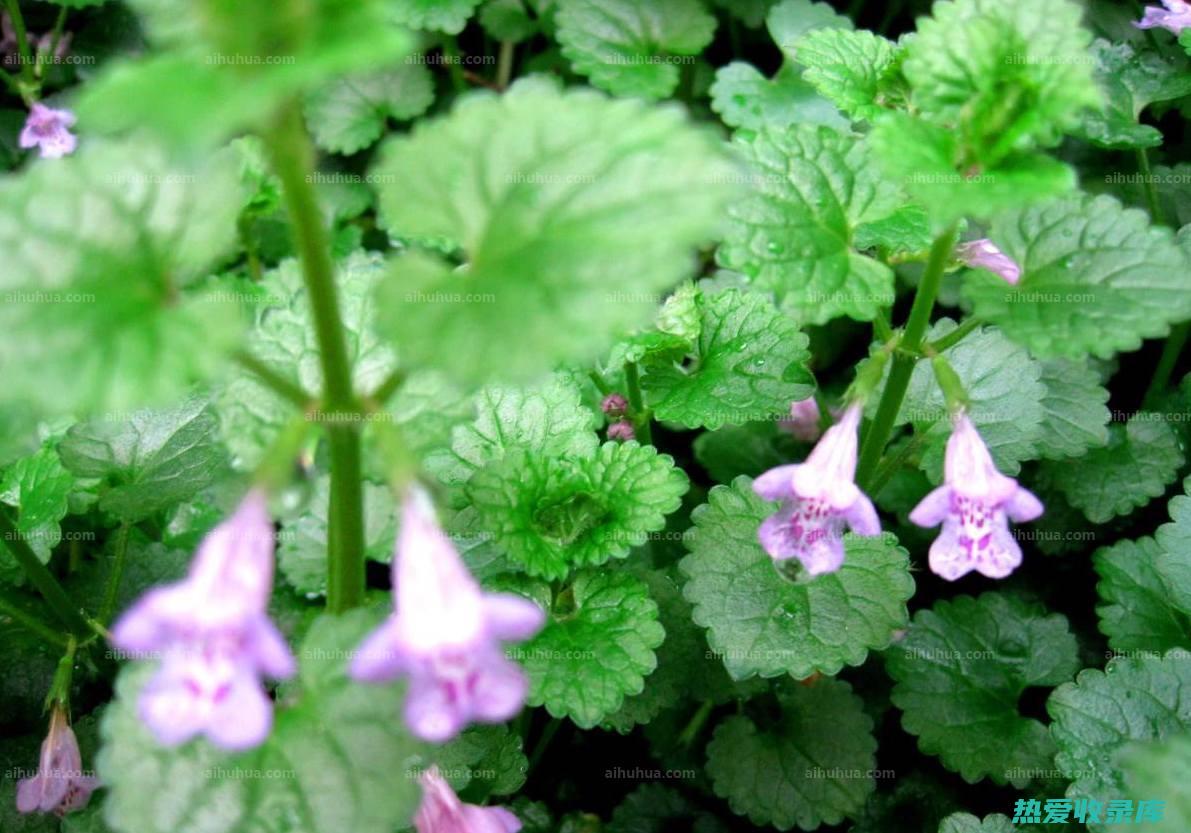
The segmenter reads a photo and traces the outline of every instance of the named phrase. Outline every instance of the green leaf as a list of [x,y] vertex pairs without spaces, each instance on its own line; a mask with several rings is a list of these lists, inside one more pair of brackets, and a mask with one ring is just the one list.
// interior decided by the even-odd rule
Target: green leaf
[[968,813],[954,813],[943,820],[937,833],[1016,833],[1017,829],[1009,817],[1001,814],[995,814],[987,816],[981,819]]
[[703,432],[694,440],[693,451],[699,463],[717,483],[730,484],[739,474],[755,478],[767,470],[788,462],[798,448],[797,442],[779,427],[781,422],[768,421],[735,425],[729,424],[717,430]]
[[624,332],[646,323],[656,308],[655,295],[690,274],[692,249],[713,234],[725,199],[733,193],[731,170],[709,136],[690,127],[678,110],[650,108],[639,102],[613,101],[585,89],[562,92],[542,79],[528,79],[499,98],[485,93],[470,96],[447,118],[420,123],[411,135],[391,140],[375,173],[384,177],[380,203],[382,227],[416,241],[447,240],[461,248],[465,264],[458,268],[428,253],[413,252],[395,259],[393,276],[378,295],[380,322],[397,341],[404,360],[413,365],[438,365],[467,382],[533,376],[570,360],[581,362],[602,355]]
[[400,715],[402,689],[394,685],[361,685],[346,678],[346,662],[367,632],[379,622],[378,612],[357,610],[338,618],[324,616],[313,625],[302,646],[301,693],[298,703],[278,709],[271,735],[261,747],[238,756],[218,750],[203,739],[173,749],[160,747],[136,715],[136,697],[152,672],[143,663],[126,667],[117,680],[117,697],[102,721],[103,745],[96,766],[108,790],[106,818],[118,833],[265,833],[284,829],[290,833],[388,833],[408,823],[419,798],[416,780],[398,777],[420,746],[405,734]]
[[820,124],[842,130],[848,128],[848,123],[839,113],[831,102],[821,96],[792,70],[783,67],[772,80],[767,78],[751,64],[736,61],[718,69],[710,91],[712,109],[719,114],[724,123],[735,128],[758,130],[766,127],[779,130],[798,123]]
[[102,72],[83,87],[76,107],[85,133],[118,133],[147,129],[175,146],[212,145],[235,133],[266,129],[282,105],[336,78],[389,65],[408,51],[413,38],[390,21],[386,0],[310,0],[289,19],[271,5],[247,7],[230,3],[190,3],[177,0],[133,0],[146,17],[151,38],[173,48],[142,59],[109,60]]
[[485,388],[475,397],[475,421],[453,428],[451,450],[432,453],[426,463],[426,468],[449,486],[463,486],[478,471],[490,463],[498,462],[512,449],[527,449],[543,457],[584,459],[594,455],[599,444],[595,431],[595,414],[582,405],[580,392],[572,378],[557,373],[540,385],[530,388],[509,387],[493,385]]
[[851,243],[857,226],[891,215],[901,197],[896,187],[881,176],[866,142],[822,126],[796,126],[782,132],[765,130],[736,140],[749,164],[756,184],[751,195],[730,207],[731,223],[717,255],[720,265],[746,274],[758,288],[775,292],[780,303],[802,322],[818,324],[842,315],[868,321],[894,300],[893,272],[888,266],[856,252]]
[[687,367],[670,362],[647,365],[642,385],[657,418],[691,427],[718,428],[726,424],[775,419],[788,414],[790,402],[806,398],[814,392],[813,381],[806,365],[809,358],[808,337],[763,294],[727,289],[711,295],[701,295],[697,303],[702,324]]
[[419,29],[445,32],[454,36],[461,32],[479,4],[481,0],[387,0],[387,6],[394,22]]
[[824,28],[812,31],[798,41],[793,54],[798,63],[806,67],[802,77],[843,111],[857,120],[872,120],[883,111],[893,93],[892,87],[899,63],[899,49],[893,42],[867,31],[854,31],[837,28]]
[[686,541],[691,553],[679,564],[688,581],[683,593],[694,606],[693,621],[708,629],[708,643],[736,680],[752,676],[773,677],[787,673],[801,679],[818,672],[831,675],[847,665],[860,665],[870,650],[885,648],[907,621],[905,603],[914,591],[907,555],[888,534],[879,538],[845,537],[847,559],[840,571],[795,583],[781,576],[757,539],[759,523],[776,508],[753,494],[750,479],[741,477],[731,485],[712,488],[707,503],[692,514],[695,529]]
[[1139,117],[1149,104],[1183,97],[1191,93],[1191,76],[1184,60],[1180,66],[1152,51],[1138,53],[1128,43],[1113,43],[1101,39],[1092,44],[1091,52],[1096,61],[1095,77],[1104,94],[1106,105],[1104,112],[1093,112],[1084,118],[1079,134],[1100,147],[1112,149],[1132,149],[1156,147],[1162,144],[1162,133],[1156,128],[1138,123]]
[[[436,749],[433,756],[444,778],[472,804],[476,799],[496,795],[508,795],[514,793],[524,784],[528,768],[528,761],[522,749],[521,737],[502,725],[476,725],[467,729],[454,739]],[[408,774],[412,777],[419,773],[414,771]]]
[[585,458],[560,458],[517,450],[477,472],[464,489],[469,503],[476,508],[480,522],[514,563],[521,565],[530,575],[556,579],[564,577],[574,567],[601,565],[612,558],[625,558],[631,548],[645,543],[649,534],[665,527],[665,516],[678,509],[689,482],[669,456],[659,455],[653,447],[632,442],[606,442],[593,456]]
[[1091,364],[1060,359],[1041,362],[1042,374],[1040,380],[1046,387],[1046,393],[1041,402],[1044,413],[1038,443],[1038,452],[1044,459],[1059,459],[1082,456],[1088,450],[1106,445],[1109,437],[1108,424],[1112,416],[1107,406],[1110,393],[1101,385],[1098,372]]
[[1118,758],[1123,769],[1130,795],[1138,801],[1163,801],[1160,821],[1146,820],[1146,828],[1155,833],[1179,833],[1191,827],[1191,800],[1184,785],[1191,782],[1191,734],[1185,732],[1156,743],[1139,742],[1125,746]]
[[1117,423],[1111,424],[1108,445],[1095,449],[1079,459],[1047,464],[1046,471],[1071,504],[1082,511],[1092,523],[1103,523],[1119,515],[1124,515],[1160,496],[1175,478],[1184,458],[1176,432],[1167,422],[1154,419],[1156,415],[1143,412],[1135,415],[1124,425]]
[[694,833],[727,833],[727,829],[715,818],[705,814],[694,804],[675,789],[657,783],[644,783],[626,796],[622,803],[614,810],[611,820],[606,828],[607,833],[663,833],[676,829],[690,830]]
[[[294,588],[308,598],[325,595],[327,584],[327,543],[330,476],[320,476],[316,482],[302,512],[291,520],[284,520],[278,539],[277,559],[280,571]],[[384,563],[390,562],[396,535],[397,521],[393,494],[389,488],[369,482],[363,482],[363,497],[365,558]]]
[[766,19],[768,31],[789,62],[797,63],[796,45],[807,33],[817,29],[826,28],[851,30],[853,26],[851,19],[839,13],[827,3],[810,0],[784,0],[770,9]]
[[1028,347],[1036,357],[1080,357],[1088,354],[1108,359],[1116,352],[1138,349],[1143,339],[1165,337],[1172,323],[1191,317],[1191,293],[1186,292],[1182,276],[1189,267],[1188,256],[1180,250],[1169,230],[1151,225],[1143,211],[1123,208],[1113,197],[1100,197],[1074,197],[1003,215],[994,222],[989,237],[1024,269],[1020,282],[1012,288],[992,274],[973,272],[965,281],[964,290],[978,316],[1000,326],[1008,336]]
[[[190,551],[168,546],[148,538],[135,526],[130,531],[122,569],[115,593],[113,611],[115,615],[128,608],[142,595],[154,586],[181,580],[185,575],[192,556]],[[116,563],[118,534],[110,535],[95,560],[86,562],[63,583],[71,596],[82,601],[88,610],[98,615],[111,580],[111,572]]]
[[528,39],[539,32],[539,23],[531,16],[524,0],[487,0],[480,10],[479,19],[484,29],[495,39],[512,43],[518,43]]
[[1158,528],[1155,537],[1161,552],[1156,561],[1157,569],[1170,589],[1170,601],[1184,613],[1191,615],[1191,497],[1187,496],[1191,489],[1191,479],[1184,482],[1184,494],[1173,498],[1170,502],[1168,508],[1172,520]]
[[532,641],[507,653],[521,660],[531,680],[529,705],[544,705],[552,717],[569,717],[580,728],[589,729],[620,708],[626,696],[642,692],[645,678],[657,666],[654,651],[664,640],[664,630],[658,622],[658,606],[650,599],[647,585],[629,573],[606,571],[581,573],[569,589],[570,600],[561,606],[558,601],[544,630]]
[[986,777],[997,783],[1024,787],[1031,777],[1013,771],[1048,768],[1055,749],[1043,723],[1019,714],[1018,699],[1028,686],[1053,686],[1071,679],[1079,668],[1078,646],[1063,615],[1043,615],[1042,609],[1000,593],[986,593],[978,598],[960,596],[917,613],[905,639],[886,655],[886,667],[895,684],[890,699],[903,711],[902,728],[919,738],[919,747],[924,753],[939,756],[943,764],[972,784]]
[[[34,454],[18,460],[6,469],[0,477],[0,502],[16,508],[16,529],[43,562],[48,562],[52,550],[61,539],[60,521],[67,515],[69,508],[69,497],[75,486],[75,479],[63,465],[53,444],[46,443]],[[17,571],[17,566],[5,546],[0,554],[1,570],[7,573],[9,567]]]
[[992,163],[976,166],[965,162],[959,136],[951,129],[930,124],[902,113],[886,113],[878,119],[871,134],[870,142],[886,176],[899,184],[941,224],[951,223],[965,217],[986,218],[1071,191],[1076,185],[1075,171],[1068,165],[1039,153],[1011,153]]
[[140,521],[193,496],[216,481],[227,465],[226,452],[220,442],[218,420],[205,399],[193,398],[174,408],[133,412],[124,418],[98,419],[76,425],[69,430],[59,446],[59,453],[66,468],[79,477],[101,478],[99,508],[128,523]]
[[227,154],[185,167],[171,165],[159,148],[131,140],[111,145],[94,139],[73,156],[0,178],[0,247],[7,256],[0,284],[7,301],[0,308],[0,375],[5,379],[0,399],[33,403],[49,413],[116,411],[178,399],[193,382],[208,380],[240,337],[241,321],[238,306],[201,285],[207,269],[233,244],[240,201],[231,157]]
[[1097,607],[1101,631],[1107,636],[1110,647],[1117,652],[1142,651],[1161,652],[1178,647],[1191,647],[1191,617],[1178,607],[1169,585],[1159,569],[1163,554],[1161,547],[1151,538],[1145,537],[1135,541],[1123,540],[1111,547],[1098,550],[1093,557],[1093,564],[1100,579],[1096,587],[1102,604]]
[[1086,51],[1092,37],[1081,25],[1083,11],[1077,2],[1058,0],[1041,5],[1031,0],[950,0],[934,4],[932,17],[919,19],[917,35],[908,41],[903,71],[913,90],[913,104],[928,121],[953,130],[971,161],[993,166],[1009,152],[1056,144],[1064,131],[1077,125],[1083,110],[1101,105]]
[[[1015,345],[995,328],[980,328],[942,353],[960,377],[969,396],[969,413],[1000,469],[1009,474],[1017,474],[1021,461],[1032,459],[1037,455],[1039,437],[1045,414],[1043,402],[1049,391],[1041,379],[1042,368],[1022,347]],[[928,437],[921,466],[936,483],[941,481],[946,444],[951,432],[949,410],[929,362],[918,362],[898,416],[898,423],[913,422],[916,432],[926,433]],[[945,318],[932,327],[928,339],[934,340],[955,329],[955,323]]]
[[1164,657],[1126,658],[1120,657],[1110,660],[1105,670],[1084,669],[1074,682],[1062,684],[1051,695],[1046,706],[1051,719],[1050,731],[1058,747],[1055,763],[1073,782],[1066,792],[1069,799],[1089,798],[1104,802],[1127,797],[1123,774],[1114,756],[1132,741],[1154,741],[1187,731],[1191,726],[1191,656],[1185,651],[1174,651]]
[[419,116],[429,108],[434,98],[434,79],[425,64],[407,62],[382,72],[339,79],[317,90],[308,98],[305,110],[307,122],[319,147],[333,153],[351,154],[371,145],[382,136],[387,119],[408,120]]
[[[673,92],[679,81],[681,56],[696,56],[711,42],[717,23],[698,0],[655,0],[647,4],[628,0],[559,0],[556,16],[558,40],[563,53],[570,61],[575,72],[588,77],[593,86],[619,96],[663,99]],[[678,55],[678,60],[666,60]]]
[[[245,349],[281,376],[314,395],[322,389],[322,376],[313,321],[299,263],[288,259],[266,275],[261,282],[267,301],[256,308],[254,322]],[[395,367],[394,351],[377,337],[371,295],[384,270],[384,261],[378,254],[359,251],[339,262],[337,272],[338,300],[357,392],[372,392]],[[260,382],[253,372],[237,366],[214,398],[226,442],[239,469],[254,469],[283,426],[297,413],[295,407]]]
[[920,206],[911,203],[904,206],[883,219],[861,225],[856,230],[854,245],[858,250],[878,249],[885,254],[885,259],[908,256],[924,259],[934,240],[928,212]]
[[796,826],[810,831],[825,823],[831,825],[858,814],[875,788],[874,769],[877,744],[872,734],[873,721],[864,711],[863,701],[843,681],[823,679],[806,686],[786,685],[777,692],[782,714],[771,726],[744,715],[730,716],[717,727],[708,748],[707,769],[716,793],[728,801],[733,811],[758,825],[772,825],[782,831]]
[[738,19],[746,26],[750,28],[759,28],[765,21],[766,15],[774,3],[774,0],[712,0],[712,4]]

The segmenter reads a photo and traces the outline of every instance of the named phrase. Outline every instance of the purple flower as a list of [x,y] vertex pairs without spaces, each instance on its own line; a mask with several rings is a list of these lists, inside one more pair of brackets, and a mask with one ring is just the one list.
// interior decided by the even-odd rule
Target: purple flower
[[632,424],[630,421],[622,419],[609,425],[607,431],[607,439],[612,440],[627,441],[635,438],[635,432]]
[[601,410],[607,415],[613,417],[620,417],[625,415],[628,409],[628,403],[625,397],[618,393],[610,393],[601,400]]
[[272,721],[272,704],[262,684],[262,675],[284,680],[295,672],[295,663],[287,644],[265,613],[272,588],[274,531],[263,493],[253,490],[244,499],[233,516],[206,535],[184,581],[150,590],[114,625],[112,638],[116,646],[135,655],[161,657],[163,663],[139,696],[139,714],[162,744],[173,746],[202,733],[222,749],[239,750],[258,746],[268,735]]
[[19,144],[21,148],[39,147],[41,158],[59,158],[74,152],[78,139],[67,129],[75,123],[75,117],[69,110],[56,110],[39,103],[34,103],[19,137]]
[[462,803],[446,781],[441,776],[436,766],[432,766],[419,778],[423,791],[423,799],[414,818],[415,833],[516,833],[522,829],[522,823],[512,812],[500,807],[482,807]]
[[942,525],[942,531],[931,547],[929,557],[931,571],[952,582],[973,570],[991,578],[1005,578],[1022,562],[1021,548],[1008,530],[1008,519],[1023,522],[1034,520],[1043,513],[1043,506],[1037,497],[997,470],[986,445],[966,414],[960,414],[946,446],[944,485],[931,491],[908,516],[913,523],[926,528]]
[[1154,6],[1145,6],[1143,19],[1134,23],[1137,28],[1144,29],[1164,27],[1178,37],[1183,30],[1191,26],[1191,4],[1182,0],[1162,0],[1165,9]]
[[359,681],[380,682],[407,675],[410,681],[403,717],[414,734],[427,741],[442,742],[454,737],[470,720],[493,723],[508,720],[522,708],[529,684],[522,669],[504,655],[500,642],[529,640],[544,624],[545,614],[538,606],[516,594],[484,593],[439,525],[430,498],[419,486],[412,486],[403,500],[402,522],[392,566],[395,609],[386,622],[365,640],[350,667],[350,675]]
[[980,239],[959,245],[956,250],[956,256],[970,267],[984,269],[993,273],[1012,285],[1017,285],[1021,276],[1021,267],[989,239]]
[[65,711],[56,705],[52,711],[49,732],[42,744],[37,775],[19,780],[16,798],[17,808],[20,813],[42,812],[61,815],[85,806],[88,802],[91,794],[99,785],[98,778],[82,773],[81,757],[76,737],[69,725]]
[[880,523],[874,506],[854,483],[857,460],[857,433],[861,412],[860,404],[852,404],[844,413],[840,422],[828,429],[804,463],[777,467],[766,472],[753,482],[754,491],[764,499],[783,501],[779,511],[765,520],[758,531],[761,544],[773,559],[781,561],[796,557],[811,576],[839,570],[844,560],[843,532],[845,525],[861,536],[880,534]]
[[821,434],[821,413],[816,400],[813,396],[807,399],[790,403],[790,418],[780,421],[780,427],[799,440],[805,442],[813,442],[818,439]]

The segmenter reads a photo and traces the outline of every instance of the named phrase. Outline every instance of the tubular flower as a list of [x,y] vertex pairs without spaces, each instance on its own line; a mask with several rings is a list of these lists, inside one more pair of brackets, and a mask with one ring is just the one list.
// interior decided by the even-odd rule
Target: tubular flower
[[98,778],[82,773],[81,756],[76,737],[69,725],[65,711],[58,706],[52,710],[49,732],[42,744],[37,775],[19,780],[16,797],[17,809],[22,813],[41,812],[61,814],[84,807],[88,802],[91,794],[98,786]]
[[295,662],[285,641],[265,613],[272,586],[274,531],[263,494],[255,490],[247,495],[231,518],[214,528],[204,539],[184,581],[151,590],[118,620],[112,634],[116,646],[134,655],[162,658],[160,669],[142,691],[138,706],[141,717],[164,745],[176,745],[203,733],[216,745],[231,750],[252,748],[264,741],[272,725],[272,704],[261,682],[262,675],[284,680],[295,672]]
[[386,622],[366,639],[349,668],[353,678],[374,683],[408,675],[410,682],[404,713],[405,721],[416,736],[432,742],[444,742],[457,734],[470,721],[503,722],[522,709],[529,685],[522,669],[503,654],[501,642],[529,640],[544,625],[545,613],[536,605],[516,594],[484,593],[439,525],[430,498],[419,486],[409,489],[403,503],[402,523],[392,566],[395,609]]
[[763,499],[783,501],[779,511],[765,520],[758,531],[761,544],[773,559],[781,561],[796,557],[810,575],[834,572],[840,568],[844,560],[843,532],[846,526],[859,535],[877,535],[881,531],[875,507],[854,483],[857,460],[857,433],[861,412],[860,404],[852,404],[845,412],[840,422],[828,429],[804,463],[775,467],[754,480],[753,489]]
[[437,766],[432,766],[419,778],[423,792],[423,798],[414,819],[415,833],[516,833],[522,829],[522,823],[512,812],[500,807],[482,807],[463,803],[439,773]]
[[1143,19],[1135,22],[1135,26],[1140,29],[1165,28],[1177,36],[1191,25],[1191,4],[1183,0],[1162,0],[1165,9],[1154,6],[1145,6]]
[[944,484],[930,492],[908,516],[913,523],[928,528],[942,524],[942,531],[929,550],[930,570],[952,582],[973,570],[991,578],[1005,578],[1022,562],[1022,550],[1008,529],[1008,520],[1023,522],[1034,520],[1043,513],[1043,506],[1036,496],[996,469],[988,449],[968,416],[960,413],[946,449]]
[[77,137],[68,131],[75,122],[75,115],[69,111],[53,109],[39,103],[34,103],[19,137],[19,147],[27,149],[38,147],[42,158],[59,158],[73,152],[77,144]]
[[821,434],[820,424],[821,413],[816,400],[813,396],[804,400],[792,402],[790,408],[790,416],[780,422],[780,427],[799,440],[805,442],[813,442],[818,439]]
[[1021,267],[989,239],[980,239],[960,245],[955,252],[958,258],[970,267],[983,269],[993,273],[1012,285],[1017,285],[1021,276]]

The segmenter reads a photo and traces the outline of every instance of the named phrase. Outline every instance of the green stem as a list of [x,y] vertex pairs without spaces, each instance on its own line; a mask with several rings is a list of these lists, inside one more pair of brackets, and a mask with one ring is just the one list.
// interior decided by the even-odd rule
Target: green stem
[[[269,138],[274,168],[281,182],[286,207],[292,221],[319,346],[325,411],[330,414],[358,413],[339,304],[329,242],[313,186],[314,153],[303,124],[300,106],[295,102],[286,106]],[[332,418],[326,427],[330,462],[330,495],[328,541],[328,610],[339,613],[361,604],[364,595],[364,537],[360,455],[360,421],[337,422]]]
[[632,412],[635,436],[643,444],[652,444],[651,420],[653,415],[644,406],[641,392],[638,366],[636,362],[629,362],[624,365],[628,400]]
[[99,617],[100,623],[109,624],[113,613],[126,559],[130,534],[130,525],[126,522],[116,531],[115,552]]
[[908,352],[899,350],[893,357],[891,369],[875,416],[864,437],[857,469],[856,482],[863,488],[867,487],[891,435],[917,359],[913,354],[920,351],[946,267],[952,256],[958,232],[958,225],[954,224],[937,237],[932,247],[926,270],[919,285],[902,335],[901,344]]
[[1184,322],[1172,328],[1171,334],[1166,341],[1161,355],[1143,400],[1143,408],[1149,410],[1156,406],[1158,399],[1168,386],[1175,367],[1187,343],[1191,330],[1191,322]]
[[78,642],[72,634],[67,639],[65,651],[59,662],[45,701],[46,710],[58,705],[65,712],[69,714],[71,685]]
[[1153,177],[1147,149],[1139,148],[1136,152],[1139,171],[1143,180],[1144,191],[1152,221],[1157,224],[1163,224],[1164,221],[1155,183]]
[[911,439],[900,448],[896,454],[883,460],[876,470],[867,488],[870,495],[877,496],[901,466],[905,464],[921,447],[925,442],[928,436],[926,432],[916,432]]
[[442,50],[447,63],[448,72],[451,78],[452,84],[456,92],[462,92],[468,89],[468,85],[461,64],[461,55],[456,36],[446,36],[443,41]]
[[704,701],[678,736],[678,743],[685,748],[689,748],[707,721],[714,708],[714,703],[710,701]]
[[378,385],[369,398],[378,406],[382,406],[392,397],[405,381],[407,377],[407,372],[403,369],[395,369]]
[[[37,85],[33,74],[34,66],[30,51],[26,27],[20,9],[18,0],[5,0],[17,42],[18,52],[22,63],[21,68],[21,76],[29,91]],[[30,104],[26,91],[22,91],[22,97]]]
[[535,745],[528,761],[527,772],[532,772],[543,756],[548,746],[555,736],[562,723],[561,719],[553,717],[543,730],[541,735]]
[[[68,10],[66,6],[62,6],[59,11],[53,28],[51,34],[51,38],[48,50],[45,59],[47,64],[53,60],[60,42],[65,23]],[[41,78],[43,74],[43,66],[40,60],[35,68],[37,77]]]
[[608,396],[612,391],[600,372],[594,370],[590,370],[588,376],[599,392],[601,396]]
[[513,61],[515,54],[515,45],[513,41],[505,40],[500,42],[496,79],[496,83],[502,90],[508,87],[512,76]]
[[358,606],[363,602],[365,585],[364,544],[364,530],[360,434],[357,422],[345,425],[329,425],[327,431],[330,466],[330,494],[327,608],[331,613],[340,613]]
[[313,398],[300,386],[281,375],[255,356],[242,349],[235,354],[236,361],[243,367],[251,372],[268,388],[303,411],[307,410],[313,403]]
[[927,353],[940,353],[962,341],[965,337],[983,323],[976,317],[969,317],[953,330],[935,341],[930,343],[927,348]]
[[39,619],[26,611],[13,599],[9,596],[6,590],[0,587],[0,614],[9,618],[52,644],[64,646],[67,638]]
[[42,563],[17,530],[6,508],[0,507],[0,535],[31,582],[68,630],[80,636],[89,632],[90,628],[79,607],[68,595],[56,579]]

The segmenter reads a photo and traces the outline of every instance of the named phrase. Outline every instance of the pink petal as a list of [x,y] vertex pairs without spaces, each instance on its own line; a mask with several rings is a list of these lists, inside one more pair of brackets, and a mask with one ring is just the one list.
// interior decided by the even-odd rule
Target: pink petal
[[276,627],[267,617],[262,615],[256,618],[255,622],[251,627],[249,638],[249,646],[260,670],[274,679],[283,680],[292,677],[296,671],[296,663],[287,643]]
[[234,751],[250,749],[260,745],[267,737],[272,726],[273,714],[272,703],[256,676],[246,670],[233,678],[231,688],[215,708],[206,726],[206,734],[215,745],[227,750]]
[[753,481],[752,488],[757,495],[766,500],[786,500],[794,498],[793,487],[793,476],[799,465],[783,465],[771,469],[760,475]]
[[881,533],[880,521],[874,505],[868,497],[860,493],[852,505],[844,512],[843,516],[849,527],[854,533],[864,536],[875,536]]
[[[516,833],[522,829],[522,823],[512,812],[500,807],[482,807],[464,804],[462,808],[462,814],[464,821],[464,826],[457,829],[459,833]],[[443,833],[452,833],[445,829]]]
[[523,641],[529,639],[538,633],[545,623],[546,616],[544,611],[535,603],[519,595],[507,593],[491,593],[484,596],[484,610],[487,623],[492,635],[503,641]]
[[1017,522],[1027,522],[1035,520],[1043,514],[1044,507],[1041,501],[1031,492],[1019,486],[1004,505],[1004,509],[1010,519]]
[[482,665],[478,670],[474,691],[473,707],[477,718],[486,722],[502,722],[511,718],[521,711],[528,691],[528,679],[520,667],[500,656]]
[[393,679],[406,671],[409,666],[399,639],[394,616],[390,616],[385,622],[368,636],[357,651],[349,667],[349,676],[356,680],[366,682],[385,682]]
[[945,524],[943,529],[931,546],[929,552],[929,565],[932,572],[949,581],[954,581],[965,575],[975,567],[965,550],[959,546],[955,528],[950,524]]
[[413,734],[423,740],[434,743],[442,743],[456,736],[466,723],[466,716],[458,704],[451,702],[443,685],[436,678],[419,676],[412,679],[404,706],[404,720]]
[[930,528],[941,524],[949,512],[951,501],[951,487],[944,485],[934,489],[919,502],[909,515],[909,520],[916,525],[925,528]]

